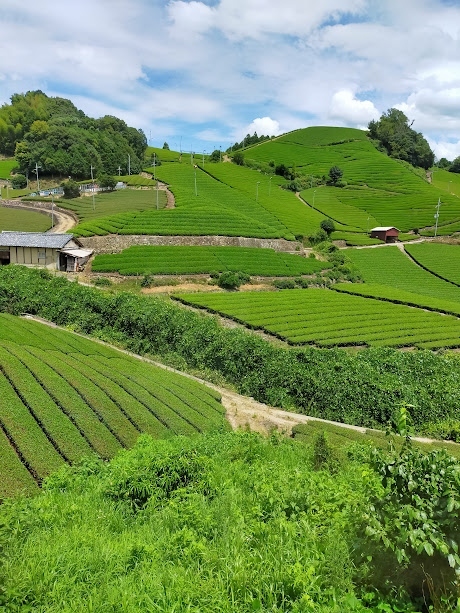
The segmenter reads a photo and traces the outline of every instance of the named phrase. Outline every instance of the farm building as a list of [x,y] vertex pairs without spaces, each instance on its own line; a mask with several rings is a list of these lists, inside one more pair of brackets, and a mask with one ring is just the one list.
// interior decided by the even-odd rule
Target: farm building
[[394,227],[376,227],[370,230],[370,238],[376,238],[384,242],[389,243],[393,243],[397,241],[399,233],[398,229]]
[[41,267],[69,272],[77,272],[87,261],[93,251],[82,248],[82,244],[71,234],[61,234],[30,232],[2,231],[0,235],[0,266],[12,263]]

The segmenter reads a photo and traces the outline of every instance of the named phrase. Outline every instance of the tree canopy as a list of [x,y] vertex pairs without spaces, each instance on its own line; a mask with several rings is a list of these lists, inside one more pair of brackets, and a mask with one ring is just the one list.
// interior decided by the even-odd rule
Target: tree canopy
[[368,126],[368,133],[371,139],[374,140],[379,149],[386,152],[391,157],[403,160],[408,162],[414,166],[426,169],[430,168],[434,163],[435,156],[428,143],[421,133],[419,133],[412,129],[413,122],[409,123],[409,120],[403,112],[394,108],[392,108],[382,115],[378,121],[371,121]]
[[84,178],[90,176],[91,166],[96,173],[116,174],[118,168],[127,169],[129,156],[132,173],[142,170],[142,161],[147,144],[143,131],[129,126],[121,119],[108,115],[98,119],[87,117],[82,111],[77,109],[69,99],[49,97],[39,90],[11,96],[11,104],[4,104],[0,109],[0,153],[7,155],[15,155],[21,172],[26,173],[34,168],[37,162],[41,167],[41,174],[79,177]]

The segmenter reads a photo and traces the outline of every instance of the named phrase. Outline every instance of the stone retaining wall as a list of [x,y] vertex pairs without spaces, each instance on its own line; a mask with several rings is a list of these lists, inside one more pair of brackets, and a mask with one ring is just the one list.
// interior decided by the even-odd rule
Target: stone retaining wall
[[264,239],[241,237],[211,236],[163,236],[141,235],[109,235],[105,236],[85,237],[79,237],[79,241],[83,244],[85,248],[91,249],[98,253],[118,253],[127,248],[133,245],[178,246],[229,246],[263,248],[270,248],[276,251],[287,252],[291,252],[303,254],[303,245],[296,241],[288,241],[284,239]]

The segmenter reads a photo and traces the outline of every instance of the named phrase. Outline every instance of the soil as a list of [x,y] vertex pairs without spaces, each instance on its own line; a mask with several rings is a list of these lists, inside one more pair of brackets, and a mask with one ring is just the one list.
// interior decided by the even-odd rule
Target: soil
[[[141,292],[145,294],[169,293],[181,293],[204,292],[225,292],[217,286],[200,283],[186,282],[184,283],[180,283],[176,285],[165,285],[142,289]],[[273,285],[261,283],[259,284],[245,284],[240,287],[240,291],[260,291],[273,290]]]

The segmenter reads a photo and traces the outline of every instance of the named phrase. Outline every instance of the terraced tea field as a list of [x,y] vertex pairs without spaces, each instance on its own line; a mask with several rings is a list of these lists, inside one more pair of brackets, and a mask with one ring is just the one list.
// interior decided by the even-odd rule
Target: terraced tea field
[[[460,303],[460,288],[437,277],[418,266],[396,247],[388,246],[377,249],[371,249],[351,250],[347,251],[347,256],[357,267],[366,283],[382,285],[418,294],[448,301]],[[413,250],[417,245],[410,245],[409,250]],[[431,243],[426,249],[431,249]]]
[[44,232],[51,228],[51,217],[47,215],[32,211],[4,207],[0,205],[0,232],[4,230],[19,231]]
[[[81,221],[90,223],[94,220],[109,218],[118,214],[130,217],[144,211],[151,211],[156,209],[157,190],[153,188],[150,190],[124,189],[111,192],[99,193],[94,196],[94,208],[92,196],[82,196],[78,198],[69,200],[60,200],[59,205],[76,213]],[[165,191],[159,190],[158,195],[159,208],[163,209],[167,203]],[[79,224],[78,228],[83,224]]]
[[166,163],[158,168],[158,178],[162,181],[168,183],[175,197],[176,208],[163,211],[149,210],[142,213],[126,213],[99,219],[78,225],[73,231],[77,235],[87,236],[95,234],[101,235],[110,233],[129,234],[191,235],[199,236],[208,235],[245,236],[265,238],[278,238],[283,237],[293,241],[294,235],[276,217],[256,202],[255,196],[251,198],[210,177],[207,173],[185,163]]
[[250,275],[265,276],[295,276],[312,274],[331,266],[329,263],[310,258],[306,258],[295,255],[285,254],[269,249],[264,249],[233,247],[202,247],[194,246],[190,247],[172,246],[157,247],[145,246],[133,246],[118,254],[96,255],[91,268],[95,272],[117,272],[123,275],[156,274],[208,274],[212,272],[222,272],[227,270],[244,272]]
[[231,187],[238,190],[250,198],[258,198],[259,204],[272,214],[296,236],[306,236],[317,232],[320,222],[324,219],[324,215],[313,209],[297,198],[293,192],[282,190],[279,186],[285,182],[285,178],[274,175],[270,177],[249,168],[226,163],[209,163],[204,166],[206,172]]
[[303,290],[287,290],[276,292],[255,292],[205,295],[195,294],[183,294],[175,297],[181,301],[231,318],[247,326],[265,331],[293,344],[314,344],[323,347],[361,345],[399,347],[407,346],[426,347],[460,347],[460,320],[455,317],[408,307],[322,289]]
[[14,158],[11,158],[7,159],[1,159],[0,162],[0,179],[11,179],[10,174],[13,168],[17,166],[17,162]]
[[216,393],[191,380],[122,354],[103,345],[58,329],[0,313],[0,461],[2,477],[0,481],[0,498],[20,492],[33,493],[42,479],[66,462],[73,462],[91,454],[110,459],[120,448],[132,446],[143,432],[159,438],[180,434],[188,435],[222,426],[224,422],[224,410]]
[[407,245],[405,248],[407,252],[418,264],[432,273],[450,282],[460,286],[460,245],[454,245],[435,243],[420,243],[422,244]]

